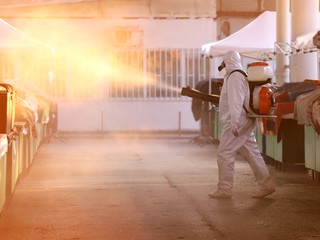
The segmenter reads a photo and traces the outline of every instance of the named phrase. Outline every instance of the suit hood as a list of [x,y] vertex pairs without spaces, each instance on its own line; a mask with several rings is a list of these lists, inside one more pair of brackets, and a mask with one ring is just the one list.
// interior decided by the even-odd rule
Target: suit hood
[[223,57],[223,61],[225,64],[225,69],[227,74],[228,74],[234,70],[239,69],[243,70],[241,62],[241,58],[239,52],[235,51],[228,51]]

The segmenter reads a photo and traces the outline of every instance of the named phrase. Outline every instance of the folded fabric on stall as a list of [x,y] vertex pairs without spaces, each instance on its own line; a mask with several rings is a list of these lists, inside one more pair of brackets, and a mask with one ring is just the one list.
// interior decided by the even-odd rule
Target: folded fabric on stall
[[280,126],[281,122],[281,121],[284,116],[285,115],[289,114],[293,114],[294,112],[294,102],[288,102],[286,103],[281,103],[275,104],[275,115],[277,116],[276,121],[276,128],[277,132]]
[[309,107],[313,102],[315,100],[320,96],[320,88],[318,88],[308,93],[303,94],[297,97],[297,98],[294,105],[294,118],[297,120],[298,124],[311,125],[311,119],[312,118],[308,117],[312,111]]
[[311,123],[311,124],[314,130],[319,134],[320,134],[320,95],[318,98],[313,101],[312,105],[310,105],[310,110],[311,117],[310,115]]
[[316,81],[305,81],[293,86],[287,90],[289,100],[294,102],[299,95],[304,94],[310,92],[314,90],[318,87],[316,83]]
[[301,95],[312,91],[319,87],[319,82],[315,80],[305,80],[305,81],[297,83],[285,83],[285,84],[276,90],[278,91],[274,93],[273,98],[275,103],[290,102],[294,102],[297,98],[297,97]]
[[288,102],[286,103],[279,103],[275,105],[275,114],[277,117],[275,120],[276,124],[274,125],[276,126],[277,140],[279,143],[282,139],[283,135],[280,127],[281,127],[282,120],[285,115],[294,113],[294,102]]
[[29,129],[31,129],[32,136],[37,136],[36,127],[35,129],[36,119],[34,110],[30,104],[20,97],[18,95],[16,98],[16,113],[15,118],[16,122],[26,122],[26,127]]

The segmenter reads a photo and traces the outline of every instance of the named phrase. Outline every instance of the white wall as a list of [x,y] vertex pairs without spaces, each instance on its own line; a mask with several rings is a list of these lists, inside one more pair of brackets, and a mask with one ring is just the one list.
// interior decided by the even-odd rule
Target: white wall
[[[75,132],[94,132],[103,130],[107,132],[122,131],[178,131],[180,124],[181,130],[193,131],[199,130],[199,123],[194,120],[191,109],[191,101],[175,102],[160,102],[156,101],[142,102],[131,102],[126,101],[120,102],[103,102],[89,101],[83,102],[69,101],[67,102],[59,102],[58,109],[58,127],[59,131],[66,132],[74,131]],[[179,122],[179,113],[181,114],[180,123]]]
[[178,48],[200,48],[202,44],[214,41],[216,34],[216,26],[215,22],[211,19],[170,19],[166,20],[155,20],[145,21],[142,25],[145,31],[144,38],[144,46],[148,48],[159,48],[163,47]]

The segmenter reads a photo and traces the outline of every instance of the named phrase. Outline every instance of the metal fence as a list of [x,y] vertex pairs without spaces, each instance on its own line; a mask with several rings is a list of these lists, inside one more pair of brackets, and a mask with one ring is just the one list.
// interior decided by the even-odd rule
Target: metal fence
[[210,64],[206,58],[201,57],[200,49],[112,49],[80,48],[59,49],[46,56],[43,51],[36,54],[33,53],[32,58],[26,53],[19,52],[19,56],[12,53],[2,53],[0,57],[0,65],[2,79],[15,78],[18,70],[21,79],[31,80],[50,94],[57,97],[66,99],[93,100],[101,99],[110,100],[181,100],[180,89],[185,86],[195,87],[199,81],[210,78]]

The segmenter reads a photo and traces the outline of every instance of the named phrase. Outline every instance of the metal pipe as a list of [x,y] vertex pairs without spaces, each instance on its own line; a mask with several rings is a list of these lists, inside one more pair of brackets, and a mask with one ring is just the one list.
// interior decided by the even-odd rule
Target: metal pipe
[[[290,9],[290,1],[288,0],[277,0],[276,4],[277,16],[277,30],[276,41],[279,43],[290,43],[291,41],[290,34],[291,36]],[[278,85],[282,85],[286,82],[289,82],[289,57],[284,54],[277,54],[276,57],[276,69],[275,73],[276,77],[276,81]]]

